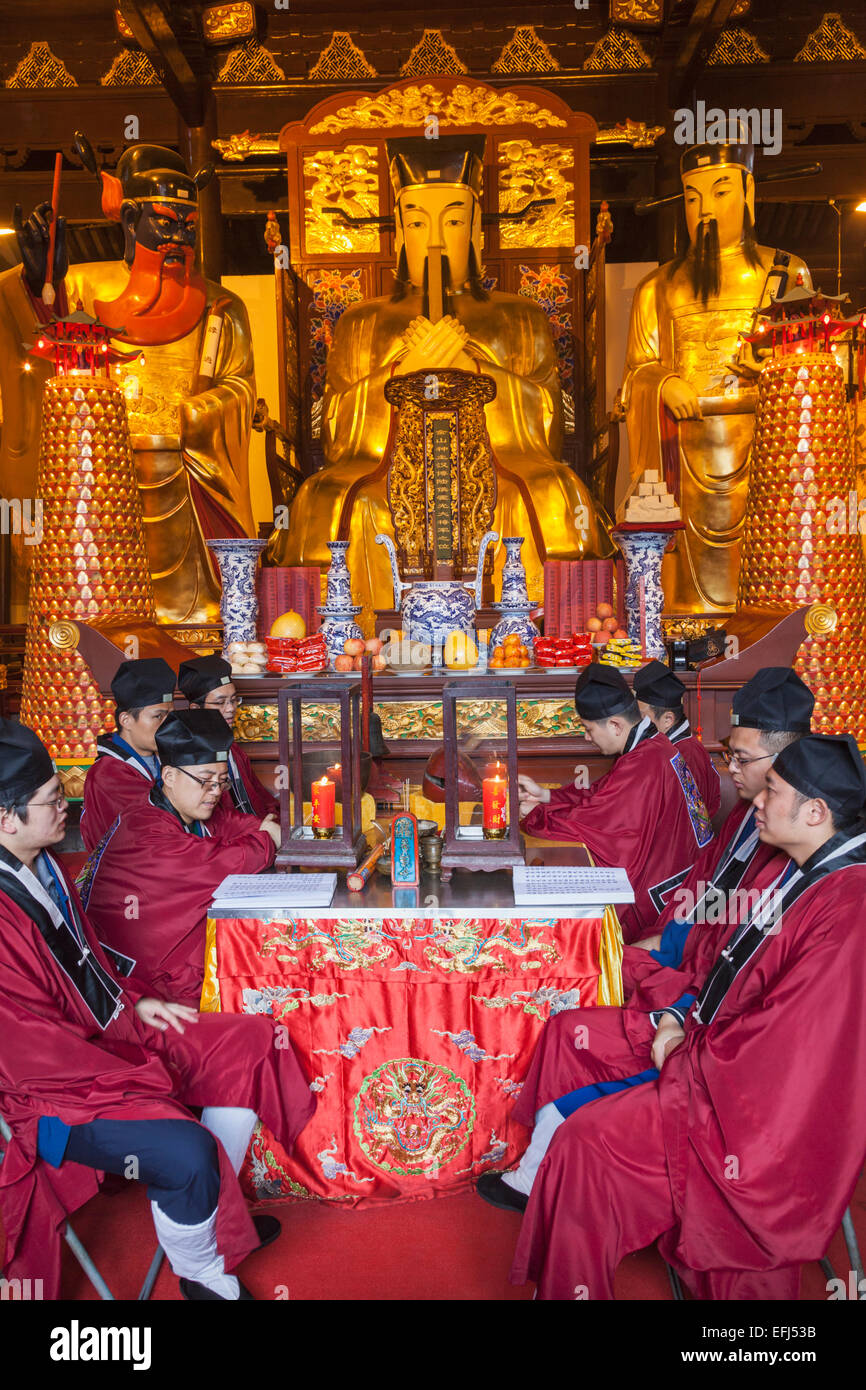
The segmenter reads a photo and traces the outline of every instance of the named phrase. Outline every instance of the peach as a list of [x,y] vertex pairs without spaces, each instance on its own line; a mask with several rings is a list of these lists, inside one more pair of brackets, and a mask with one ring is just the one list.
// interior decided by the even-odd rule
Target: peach
[[618,640],[628,640],[628,632],[622,628],[618,628],[613,632],[613,637]]
[[363,653],[355,655],[352,660],[352,669],[360,672],[363,668]]
[[599,603],[596,608],[596,614],[601,619],[609,618],[613,616],[613,610],[611,605],[607,603]]
[[377,637],[373,638],[367,639],[365,643],[365,651],[375,656],[381,653],[383,647],[383,643],[381,639]]
[[602,624],[601,620],[596,617],[590,617],[587,621],[586,625],[589,632],[597,633],[601,630]]
[[611,634],[607,631],[602,630],[595,633],[593,639],[594,645],[605,645],[610,639]]
[[613,633],[617,631],[619,625],[617,619],[613,617],[606,617],[602,623],[602,629],[610,633]]
[[344,654],[354,657],[364,654],[365,648],[365,643],[363,638],[349,638],[344,643]]
[[334,670],[344,673],[353,670],[353,660],[351,656],[345,654],[337,656],[334,662]]
[[380,653],[374,653],[372,660],[372,668],[374,672],[380,672],[385,670],[388,664],[385,656]]

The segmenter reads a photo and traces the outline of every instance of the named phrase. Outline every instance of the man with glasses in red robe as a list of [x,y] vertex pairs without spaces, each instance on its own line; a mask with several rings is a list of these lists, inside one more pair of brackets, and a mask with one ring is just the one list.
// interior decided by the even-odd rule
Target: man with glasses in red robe
[[[233,730],[238,707],[243,703],[243,696],[238,694],[231,678],[231,666],[224,658],[214,655],[192,658],[181,664],[178,674],[178,687],[192,707],[217,710]],[[262,817],[280,814],[277,799],[264,787],[254,772],[249,756],[238,742],[234,741],[229,749],[227,769],[229,784],[220,804],[221,809],[235,809],[246,814],[253,814]]]
[[136,975],[150,989],[164,997],[193,1005],[199,1002],[204,976],[207,909],[219,884],[229,874],[254,874],[270,867],[281,839],[277,821],[221,809],[219,823],[211,829],[210,820],[229,783],[227,767],[233,733],[217,710],[175,711],[160,728],[155,739],[162,766],[162,782],[143,805],[123,815],[106,841],[84,868],[82,896],[89,916],[104,942],[136,959]]

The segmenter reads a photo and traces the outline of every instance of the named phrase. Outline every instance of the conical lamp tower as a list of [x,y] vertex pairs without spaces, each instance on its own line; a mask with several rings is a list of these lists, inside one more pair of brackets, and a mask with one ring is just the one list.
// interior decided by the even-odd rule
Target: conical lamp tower
[[819,733],[850,732],[862,743],[866,740],[866,567],[858,528],[848,526],[848,498],[856,494],[854,453],[843,369],[829,348],[831,325],[859,333],[856,320],[845,324],[824,315],[784,322],[775,334],[775,355],[761,371],[737,605],[789,610],[813,602],[809,635],[800,648],[794,667],[817,697],[812,729]]
[[57,373],[44,388],[37,490],[41,509],[41,534],[31,570],[21,720],[37,733],[57,761],[62,774],[95,758],[97,734],[113,727],[113,703],[102,698],[87,666],[77,651],[76,620],[91,621],[128,614],[130,622],[155,621],[154,601],[123,392],[109,376],[109,361],[120,356],[108,346],[108,328],[79,311],[42,327],[34,353],[54,356]]

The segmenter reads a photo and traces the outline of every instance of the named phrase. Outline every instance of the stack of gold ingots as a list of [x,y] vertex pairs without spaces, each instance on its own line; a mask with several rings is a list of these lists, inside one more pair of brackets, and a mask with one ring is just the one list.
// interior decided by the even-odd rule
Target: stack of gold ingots
[[816,695],[813,729],[821,733],[849,731],[860,741],[866,741],[866,568],[858,527],[850,528],[848,498],[856,488],[853,446],[841,368],[829,351],[776,356],[761,372],[737,606],[793,609],[812,602],[829,607],[815,610],[810,635],[801,647],[794,666]]

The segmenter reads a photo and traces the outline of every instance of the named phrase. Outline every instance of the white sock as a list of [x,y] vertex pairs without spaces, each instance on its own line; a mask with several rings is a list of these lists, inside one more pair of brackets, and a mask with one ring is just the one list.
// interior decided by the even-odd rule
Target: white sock
[[503,1181],[515,1190],[529,1196],[535,1176],[557,1128],[565,1121],[554,1103],[549,1103],[536,1112],[535,1123],[529,1145],[517,1169],[502,1175]]
[[250,1139],[258,1118],[254,1110],[238,1107],[227,1107],[207,1106],[202,1110],[201,1123],[211,1131],[222,1143],[235,1173],[239,1172],[248,1148]]
[[216,1245],[216,1210],[205,1221],[195,1225],[182,1225],[172,1220],[152,1200],[151,1205],[153,1219],[158,1239],[176,1275],[202,1284],[228,1301],[238,1300],[240,1295],[238,1278],[225,1272],[223,1256],[218,1253]]

